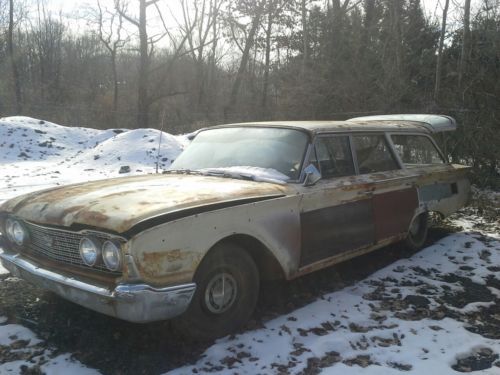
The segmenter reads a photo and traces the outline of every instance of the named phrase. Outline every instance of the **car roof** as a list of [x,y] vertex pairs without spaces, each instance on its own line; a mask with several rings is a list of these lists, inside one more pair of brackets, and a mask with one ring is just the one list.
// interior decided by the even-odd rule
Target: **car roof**
[[390,132],[394,131],[401,132],[415,132],[429,134],[429,129],[423,123],[416,121],[386,120],[374,121],[351,120],[347,121],[279,121],[257,122],[240,123],[220,125],[213,127],[209,129],[217,128],[232,127],[274,127],[295,129],[309,132],[314,134],[338,132]]

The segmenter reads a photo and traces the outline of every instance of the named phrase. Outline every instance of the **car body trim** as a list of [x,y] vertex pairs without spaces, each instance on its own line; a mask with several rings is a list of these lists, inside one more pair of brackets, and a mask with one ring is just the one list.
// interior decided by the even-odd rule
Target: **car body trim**
[[54,292],[64,298],[98,312],[135,323],[143,323],[172,318],[183,313],[189,305],[196,288],[196,284],[189,283],[160,288],[145,284],[119,284],[113,289],[90,284],[52,271],[38,266],[24,258],[19,254],[12,254],[0,251],[0,259],[2,264],[13,276],[22,278],[36,285]]
[[130,238],[139,233],[145,230],[155,226],[187,217],[211,211],[247,204],[254,203],[266,200],[284,197],[284,194],[274,194],[258,197],[241,199],[228,201],[200,206],[184,209],[163,214],[146,219],[138,223],[122,234],[125,238]]

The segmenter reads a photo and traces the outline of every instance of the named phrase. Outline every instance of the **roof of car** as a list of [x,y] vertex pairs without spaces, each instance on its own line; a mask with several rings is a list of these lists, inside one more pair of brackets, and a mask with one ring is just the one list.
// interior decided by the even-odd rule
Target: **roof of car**
[[314,133],[343,132],[389,131],[396,131],[430,133],[429,129],[422,122],[412,121],[398,121],[392,120],[370,121],[354,121],[351,120],[347,121],[280,121],[258,122],[239,123],[222,125],[216,126],[216,128],[223,127],[235,127],[239,126],[256,127],[272,127],[291,128],[303,130]]

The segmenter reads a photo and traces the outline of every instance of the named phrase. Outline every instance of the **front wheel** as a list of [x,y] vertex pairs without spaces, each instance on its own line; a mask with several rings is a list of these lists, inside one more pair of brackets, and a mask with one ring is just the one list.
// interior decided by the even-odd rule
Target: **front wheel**
[[427,239],[428,230],[428,226],[429,216],[427,212],[421,214],[414,218],[410,226],[407,238],[405,239],[405,243],[408,248],[413,251],[420,250],[424,245]]
[[186,313],[180,317],[180,325],[183,332],[192,338],[205,340],[220,337],[235,331],[243,326],[248,320],[254,311],[257,301],[259,289],[259,273],[254,261],[248,253],[236,244],[217,244],[200,263],[194,278],[197,288],[192,301]]

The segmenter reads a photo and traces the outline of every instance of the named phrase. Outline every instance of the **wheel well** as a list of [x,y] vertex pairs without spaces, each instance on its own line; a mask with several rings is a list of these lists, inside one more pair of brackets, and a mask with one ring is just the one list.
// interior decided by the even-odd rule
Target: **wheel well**
[[445,217],[441,212],[437,211],[428,211],[428,221],[429,227],[431,227],[440,223]]
[[260,279],[263,280],[273,280],[284,279],[284,274],[283,269],[280,264],[270,250],[258,240],[252,236],[240,234],[235,234],[223,239],[213,246],[222,243],[233,243],[238,245],[244,249],[253,259],[259,271]]

